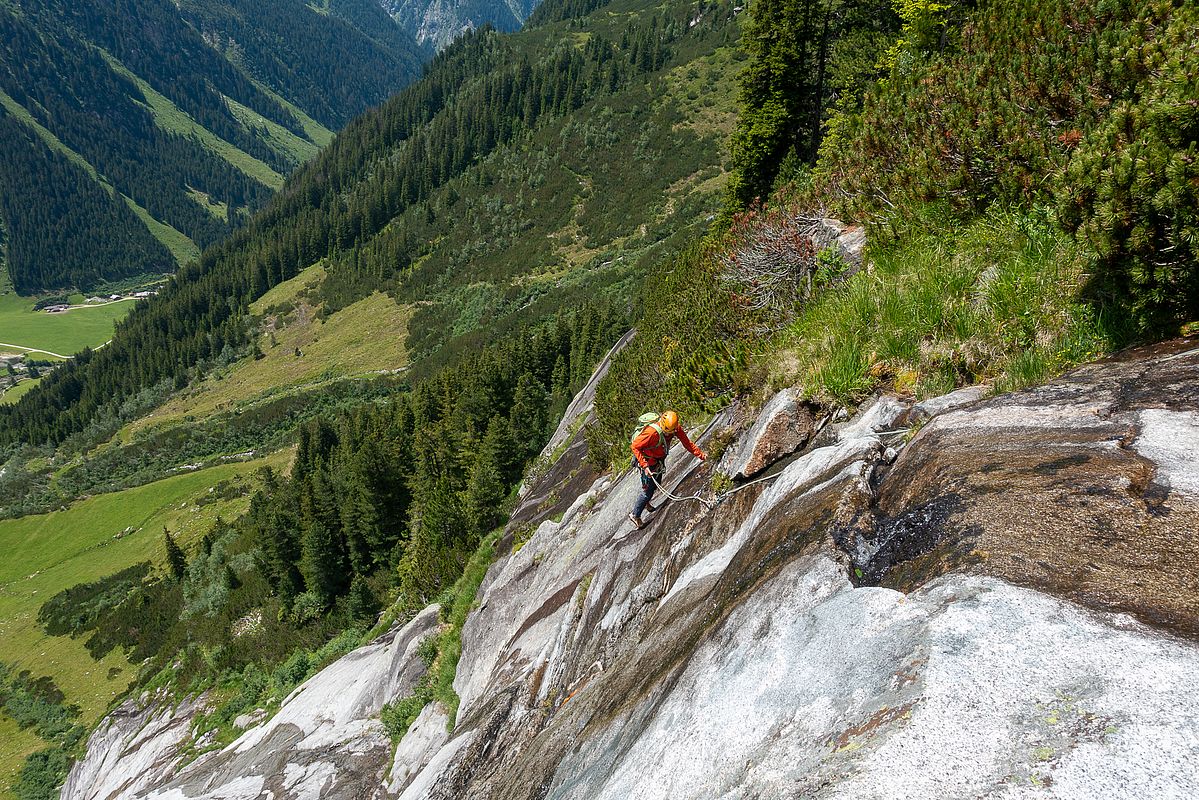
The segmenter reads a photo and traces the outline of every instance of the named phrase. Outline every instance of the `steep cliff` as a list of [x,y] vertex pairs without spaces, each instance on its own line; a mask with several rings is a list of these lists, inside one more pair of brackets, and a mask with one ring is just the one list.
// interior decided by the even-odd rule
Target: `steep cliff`
[[[1193,797],[1198,790],[1199,634],[1199,341],[1192,337],[1132,352],[1076,370],[1047,386],[993,398],[974,388],[917,404],[892,395],[878,398],[850,419],[807,405],[789,389],[757,410],[734,405],[703,426],[700,440],[729,442],[717,470],[741,475],[730,494],[712,495],[708,468],[685,454],[673,455],[665,485],[676,497],[637,532],[624,519],[639,488],[635,474],[596,474],[586,462],[579,421],[591,413],[591,385],[578,397],[547,450],[559,458],[527,486],[465,626],[454,688],[462,701],[451,734],[445,708],[428,705],[389,758],[377,709],[410,691],[423,667],[414,645],[436,625],[436,608],[337,662],[296,690],[274,719],[251,728],[226,750],[203,756],[165,780],[157,766],[178,758],[178,738],[145,734],[132,709],[97,730],[62,797],[712,798],[717,797]],[[87,779],[108,763],[102,790]]]
[[502,2],[486,2],[454,0],[381,0],[382,7],[418,42],[438,49],[443,48],[464,32],[489,24],[498,30],[508,32],[517,30],[537,5],[536,0],[506,0]]

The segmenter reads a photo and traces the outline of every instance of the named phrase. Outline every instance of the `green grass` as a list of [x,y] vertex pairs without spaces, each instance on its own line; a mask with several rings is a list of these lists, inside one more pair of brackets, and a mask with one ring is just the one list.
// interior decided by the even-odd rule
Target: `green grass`
[[[111,339],[115,323],[126,315],[133,307],[135,301],[129,300],[93,307],[84,307],[56,314],[33,311],[34,300],[20,297],[12,291],[2,292],[5,287],[0,287],[0,349],[22,351],[39,350],[62,356],[69,356],[87,347],[98,347]],[[41,358],[43,354],[33,353],[34,357]]]
[[5,715],[0,715],[0,797],[7,798],[14,796],[8,789],[14,784],[27,756],[48,746],[46,742],[36,735],[32,729],[22,729]]
[[[70,702],[80,705],[82,723],[92,725],[137,674],[118,650],[99,661],[92,660],[81,639],[46,635],[37,622],[38,608],[56,593],[80,583],[98,580],[146,559],[161,565],[164,559],[162,530],[165,525],[185,548],[195,543],[218,515],[231,520],[247,508],[249,496],[197,506],[194,502],[220,481],[239,475],[249,475],[264,464],[281,470],[292,456],[289,450],[256,461],[225,465],[174,477],[118,493],[102,495],[80,501],[65,510],[43,515],[0,521],[0,548],[6,555],[0,562],[0,660],[39,675],[50,675]],[[27,754],[44,745],[27,733],[8,736],[10,726],[0,716],[0,794]],[[130,526],[136,531],[119,539],[113,537]]]
[[279,307],[293,307],[300,299],[301,295],[317,285],[326,278],[326,271],[323,265],[318,264],[305,269],[293,278],[282,282],[273,287],[250,305],[249,310],[253,315],[263,315],[269,310]]
[[0,405],[13,404],[39,384],[42,378],[36,379],[25,379],[14,385],[0,392]]
[[670,90],[669,96],[677,102],[683,121],[677,124],[690,127],[702,133],[717,131],[727,138],[736,126],[736,110],[732,100],[737,95],[737,47],[723,47],[708,55],[677,67],[666,74],[665,79]]
[[301,109],[263,84],[251,78],[251,82],[261,91],[273,99],[290,112],[298,119],[307,137],[320,148],[327,146],[335,137],[335,133],[310,117]]
[[189,187],[188,192],[189,197],[216,218],[227,222],[229,218],[229,209],[228,204],[222,201],[214,200],[208,193]]
[[168,249],[178,265],[182,265],[199,258],[200,248],[188,236],[168,224],[161,222],[152,216],[149,211],[138,204],[129,197],[122,195],[127,204],[150,231],[153,236]]
[[930,209],[916,229],[902,234],[896,242],[871,254],[871,268],[824,292],[783,336],[782,357],[774,381],[800,385],[808,395],[830,402],[851,403],[880,387],[927,398],[969,383],[992,382],[1001,392],[1027,386],[1110,350],[1113,342],[1095,309],[1077,299],[1085,277],[1085,258],[1071,239],[1044,214],[997,211],[955,229]]
[[283,177],[268,165],[214,134],[193,120],[187,113],[180,109],[168,98],[155,91],[150,85],[129,70],[115,58],[106,52],[101,51],[113,70],[134,82],[145,97],[149,109],[160,127],[168,131],[195,138],[211,151],[250,177],[274,190],[282,187]]
[[233,113],[245,127],[263,129],[267,130],[267,140],[273,150],[290,153],[298,163],[302,163],[315,156],[320,149],[320,145],[302,138],[270,119],[228,97],[224,97],[226,102]]
[[[27,110],[4,92],[0,90],[0,102],[8,112],[35,131],[48,147],[58,152],[83,169],[95,180],[107,189],[113,188],[84,157],[65,144],[52,132],[37,122]],[[171,226],[156,219],[143,207],[127,196],[121,194],[122,198],[156,238],[169,250],[177,262],[181,265],[197,257],[200,250],[189,237]]]
[[323,275],[319,265],[275,288],[251,307],[259,315],[274,308],[278,311],[268,316],[259,343],[263,358],[248,357],[223,370],[212,373],[201,382],[178,393],[151,414],[128,425],[120,434],[123,440],[149,427],[194,419],[244,406],[268,395],[385,370],[401,369],[409,363],[405,344],[411,309],[396,304],[389,296],[376,293],[345,308],[323,320],[317,318],[316,310],[296,297],[297,292]]

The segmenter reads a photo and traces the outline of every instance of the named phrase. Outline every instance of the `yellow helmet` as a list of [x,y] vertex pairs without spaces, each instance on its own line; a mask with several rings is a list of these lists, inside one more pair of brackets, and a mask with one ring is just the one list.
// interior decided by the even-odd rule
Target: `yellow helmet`
[[660,415],[659,423],[665,432],[672,433],[678,428],[679,422],[678,416],[676,412],[672,410],[667,410]]

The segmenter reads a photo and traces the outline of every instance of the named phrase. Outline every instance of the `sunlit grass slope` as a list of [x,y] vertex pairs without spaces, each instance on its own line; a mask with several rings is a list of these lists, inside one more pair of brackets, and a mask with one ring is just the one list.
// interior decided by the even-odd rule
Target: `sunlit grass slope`
[[224,369],[215,371],[202,382],[173,396],[159,409],[126,427],[124,438],[152,426],[198,419],[213,413],[227,411],[288,390],[406,367],[408,359],[405,345],[410,309],[377,292],[321,320],[303,292],[323,279],[323,268],[316,266],[277,286],[252,305],[251,312],[264,320],[258,344],[261,357],[249,356]]
[[1023,388],[1105,352],[1112,342],[1094,308],[1078,299],[1087,264],[1076,243],[1043,213],[994,211],[954,231],[930,209],[925,228],[918,224],[896,242],[873,253],[870,268],[826,292],[807,308],[782,338],[782,381],[802,387],[807,394],[832,402],[854,402],[881,387],[926,398],[971,383],[988,382],[1001,391]]
[[[85,582],[96,581],[142,561],[150,561],[160,568],[164,559],[163,527],[167,527],[185,549],[193,546],[219,515],[228,520],[237,517],[248,505],[249,493],[232,499],[207,502],[209,489],[222,481],[238,478],[249,480],[261,465],[284,469],[292,455],[290,449],[259,460],[210,468],[116,493],[91,497],[55,513],[0,521],[0,639],[0,660],[39,676],[49,675],[66,696],[66,702],[80,705],[82,723],[94,724],[109,704],[132,680],[136,671],[117,650],[100,661],[93,660],[84,645],[86,639],[48,636],[38,624],[37,616],[40,605],[60,591]],[[12,781],[26,754],[47,745],[28,731],[20,731],[0,714],[0,794]],[[131,527],[133,532],[115,538]]]

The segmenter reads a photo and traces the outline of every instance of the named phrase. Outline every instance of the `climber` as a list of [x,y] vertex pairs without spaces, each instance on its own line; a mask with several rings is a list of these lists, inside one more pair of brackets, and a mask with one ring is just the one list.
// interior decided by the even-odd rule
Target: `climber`
[[644,509],[652,513],[657,510],[650,502],[664,474],[665,460],[673,439],[677,437],[686,449],[703,462],[708,457],[703,450],[691,442],[686,433],[679,425],[678,414],[672,410],[666,410],[654,421],[647,424],[632,438],[631,445],[634,466],[640,470],[642,490],[628,518],[638,530],[644,526],[641,516]]

